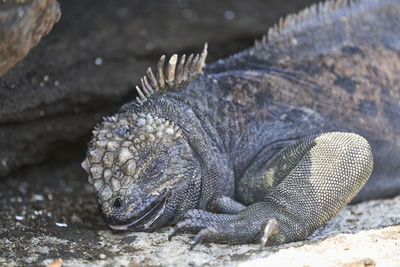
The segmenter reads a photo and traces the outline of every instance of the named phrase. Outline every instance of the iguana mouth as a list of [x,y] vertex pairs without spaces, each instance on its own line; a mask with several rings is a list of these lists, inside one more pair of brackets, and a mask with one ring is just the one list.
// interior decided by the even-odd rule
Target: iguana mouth
[[170,191],[164,188],[160,193],[146,208],[141,211],[136,215],[129,220],[130,222],[126,224],[118,225],[108,225],[111,229],[116,230],[128,230],[128,228],[135,227],[135,229],[147,229],[163,214],[168,198],[169,200]]

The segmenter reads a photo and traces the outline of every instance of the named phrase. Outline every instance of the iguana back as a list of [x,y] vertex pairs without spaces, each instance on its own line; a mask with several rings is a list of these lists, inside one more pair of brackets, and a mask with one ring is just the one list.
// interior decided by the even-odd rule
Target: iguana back
[[[233,107],[228,113],[238,117],[232,121],[247,120],[238,128],[236,137],[229,137],[239,143],[245,129],[251,128],[260,129],[252,135],[266,134],[267,140],[247,148],[251,151],[278,140],[290,139],[311,134],[336,130],[355,132],[365,137],[371,144],[375,162],[373,174],[355,201],[391,196],[400,193],[400,89],[400,1],[389,1],[367,0],[365,1],[329,1],[306,9],[296,15],[289,15],[286,19],[282,19],[261,41],[257,41],[254,47],[230,58],[207,66],[205,72],[214,77],[227,87],[213,107],[219,110],[221,114],[228,109],[225,99],[229,99]],[[228,120],[223,116],[216,126],[227,132],[222,128],[233,128],[223,123]],[[243,158],[243,146],[239,150]]]

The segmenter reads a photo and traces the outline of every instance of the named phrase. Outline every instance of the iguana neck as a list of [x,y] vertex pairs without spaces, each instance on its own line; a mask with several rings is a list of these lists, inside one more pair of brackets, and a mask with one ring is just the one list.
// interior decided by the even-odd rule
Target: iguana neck
[[[209,201],[216,195],[220,194],[222,189],[224,194],[233,196],[234,191],[233,174],[230,162],[223,145],[222,140],[215,127],[215,121],[212,120],[212,114],[202,109],[207,109],[205,98],[198,98],[193,103],[192,98],[188,98],[184,95],[193,91],[189,89],[184,91],[176,92],[168,92],[157,98],[151,100],[143,106],[139,107],[139,112],[150,112],[173,122],[178,125],[197,158],[201,167],[201,187],[198,208],[205,208]],[[204,81],[200,80],[190,86],[197,84],[199,87]]]

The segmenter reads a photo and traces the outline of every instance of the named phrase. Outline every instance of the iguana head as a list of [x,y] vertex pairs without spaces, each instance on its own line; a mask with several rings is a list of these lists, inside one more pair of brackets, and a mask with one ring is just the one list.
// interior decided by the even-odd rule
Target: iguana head
[[166,70],[163,66],[165,57],[161,57],[156,78],[149,68],[147,77],[142,78],[142,88],[137,87],[139,97],[131,107],[125,108],[118,114],[104,119],[93,132],[93,138],[89,146],[86,158],[81,165],[89,173],[89,181],[93,186],[98,198],[100,209],[106,222],[112,229],[121,230],[131,229],[140,231],[144,230],[149,231],[159,228],[166,224],[170,223],[187,209],[194,208],[199,198],[200,176],[199,162],[189,144],[188,139],[178,125],[164,116],[160,116],[153,112],[150,104],[147,100],[158,90],[175,89],[194,78],[201,72],[207,52],[206,45],[202,54],[195,57],[191,55],[186,62],[184,55],[177,64],[177,55],[173,55],[169,61]]
[[188,193],[191,179],[196,176],[198,165],[189,145],[178,126],[168,120],[149,114],[135,114],[131,112],[127,112],[108,118],[93,131],[94,135],[87,156],[82,165],[89,175],[89,181],[94,187],[97,194],[100,208],[105,220],[112,229],[124,230],[129,228],[139,230],[152,230],[160,227],[171,220],[177,213],[177,209],[182,208],[179,202],[184,200],[186,205],[191,202],[195,202],[197,197]]

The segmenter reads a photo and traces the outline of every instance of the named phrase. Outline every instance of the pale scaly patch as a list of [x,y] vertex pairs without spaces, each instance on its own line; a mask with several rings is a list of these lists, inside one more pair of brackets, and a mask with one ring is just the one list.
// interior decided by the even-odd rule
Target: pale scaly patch
[[115,194],[123,195],[130,194],[129,190],[132,190],[131,186],[138,177],[139,172],[137,164],[139,160],[139,151],[143,150],[150,147],[157,142],[163,142],[164,145],[170,146],[176,140],[182,137],[182,133],[178,126],[173,122],[150,114],[132,114],[127,118],[118,119],[114,116],[108,118],[93,131],[95,145],[88,151],[86,159],[82,163],[82,167],[89,173],[89,182],[93,185],[94,189],[98,194],[101,201],[107,201]]

